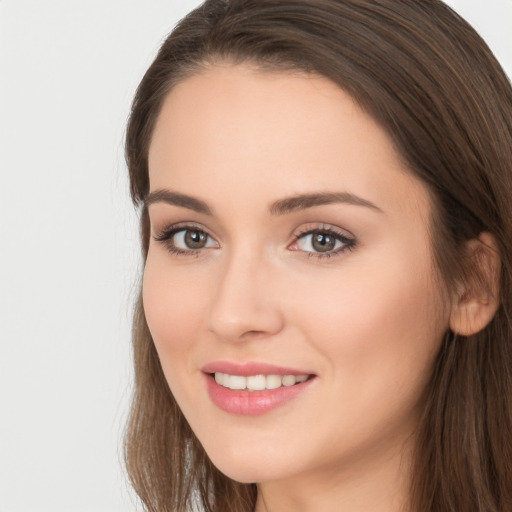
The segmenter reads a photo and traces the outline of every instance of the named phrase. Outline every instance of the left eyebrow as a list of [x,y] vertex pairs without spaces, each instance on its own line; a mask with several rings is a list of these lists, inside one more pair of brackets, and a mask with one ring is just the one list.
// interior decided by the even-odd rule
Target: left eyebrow
[[282,215],[296,211],[323,205],[327,205],[337,203],[341,203],[369,208],[377,211],[383,213],[380,208],[370,201],[348,192],[322,192],[318,193],[300,195],[276,201],[270,206],[270,213],[273,215]]

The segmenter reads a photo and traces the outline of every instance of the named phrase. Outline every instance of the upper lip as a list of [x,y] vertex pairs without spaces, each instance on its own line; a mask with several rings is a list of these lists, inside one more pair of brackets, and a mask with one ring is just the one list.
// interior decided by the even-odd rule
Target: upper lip
[[201,369],[204,373],[212,374],[217,372],[232,375],[244,376],[265,375],[311,375],[311,372],[277,365],[260,362],[237,363],[228,361],[214,361],[203,366]]

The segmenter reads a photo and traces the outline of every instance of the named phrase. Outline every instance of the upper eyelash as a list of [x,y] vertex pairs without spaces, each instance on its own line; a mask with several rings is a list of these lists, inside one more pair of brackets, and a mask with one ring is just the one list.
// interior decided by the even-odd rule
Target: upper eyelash
[[343,242],[344,246],[336,251],[323,253],[317,252],[307,252],[308,257],[313,257],[318,259],[329,258],[340,255],[345,252],[353,250],[355,246],[356,242],[355,238],[347,235],[329,226],[321,226],[323,227],[307,228],[294,235],[294,242],[307,235],[318,233],[328,234]]
[[166,241],[172,237],[175,234],[180,231],[184,229],[188,229],[185,227],[169,227],[171,228],[166,228],[161,231],[153,236],[154,240],[158,242],[162,242]]
[[[204,229],[198,225],[190,224],[182,224],[178,225],[175,225],[165,228],[158,233],[153,236],[154,240],[158,242],[167,242],[177,233],[181,231],[192,230],[200,231],[204,233],[210,237],[209,233]],[[191,249],[183,250],[178,248],[172,244],[166,243],[167,250],[172,254],[176,254],[180,255],[184,254],[191,255],[197,255],[201,249]]]
[[156,234],[152,237],[157,241],[164,241],[168,239],[178,232],[184,230],[195,230],[203,232],[210,236],[206,229],[199,225],[193,223],[189,224],[190,223],[184,224],[180,223],[178,224],[174,224],[166,227],[161,230]]

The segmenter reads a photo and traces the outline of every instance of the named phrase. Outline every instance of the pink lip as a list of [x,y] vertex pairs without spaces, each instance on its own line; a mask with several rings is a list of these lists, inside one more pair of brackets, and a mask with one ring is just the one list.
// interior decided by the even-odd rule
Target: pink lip
[[264,363],[251,362],[242,364],[225,361],[216,361],[205,365],[201,370],[205,373],[209,374],[218,372],[233,375],[245,376],[260,375],[308,375],[312,372],[300,370]]
[[218,384],[211,374],[217,372],[243,376],[260,375],[306,375],[311,373],[278,366],[260,363],[248,363],[242,365],[223,361],[206,364],[202,369],[204,375],[208,393],[213,403],[226,412],[233,414],[252,416],[260,415],[277,408],[295,398],[308,388],[315,379],[314,376],[306,381],[289,387],[283,386],[274,390],[252,391],[232,390]]

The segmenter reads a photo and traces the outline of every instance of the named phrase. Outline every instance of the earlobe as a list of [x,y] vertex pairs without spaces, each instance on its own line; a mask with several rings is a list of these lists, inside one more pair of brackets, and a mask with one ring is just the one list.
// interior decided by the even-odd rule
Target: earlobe
[[464,336],[469,336],[475,334],[485,328],[494,317],[499,306],[499,296],[501,261],[495,237],[487,232],[482,232],[478,237],[467,242],[467,262],[468,268],[466,281],[453,300],[450,318],[450,328],[454,333]]

